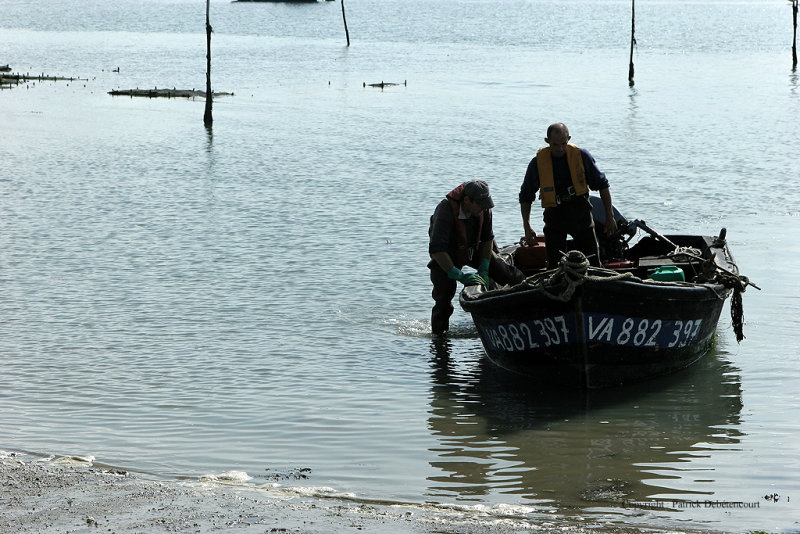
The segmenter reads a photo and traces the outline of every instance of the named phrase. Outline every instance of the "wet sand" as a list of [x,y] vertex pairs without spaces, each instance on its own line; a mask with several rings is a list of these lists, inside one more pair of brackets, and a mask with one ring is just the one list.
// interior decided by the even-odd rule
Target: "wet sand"
[[335,498],[275,498],[259,490],[199,482],[161,481],[115,469],[100,467],[87,462],[38,459],[15,453],[7,453],[0,461],[0,533],[77,533],[100,532],[117,533],[185,532],[290,533],[298,534],[337,533],[489,533],[622,532],[627,533],[668,532],[664,530],[570,524],[478,514],[433,512],[419,506],[357,503]]
[[257,492],[216,485],[205,487],[201,484],[151,480],[122,471],[91,466],[61,465],[39,461],[25,461],[11,456],[0,463],[0,533],[57,533],[101,532],[122,533],[180,532],[217,532],[222,531],[307,533],[332,532],[417,532],[413,525],[405,521],[400,512],[393,517],[367,513],[346,505],[321,508],[308,503],[283,501],[260,496]]

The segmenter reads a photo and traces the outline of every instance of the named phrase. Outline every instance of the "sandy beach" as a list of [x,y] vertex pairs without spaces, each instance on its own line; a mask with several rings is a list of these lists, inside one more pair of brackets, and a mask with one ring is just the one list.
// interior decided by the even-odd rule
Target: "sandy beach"
[[447,511],[419,506],[384,503],[360,503],[338,498],[277,498],[255,488],[243,488],[197,481],[159,481],[117,469],[100,467],[76,458],[37,458],[17,453],[5,453],[0,464],[0,533],[72,533],[105,532],[114,533],[189,532],[198,533],[228,531],[247,533],[287,533],[304,534],[356,532],[363,533],[493,533],[620,532],[624,533],[665,532],[657,529],[612,528],[608,525],[584,526],[559,520],[553,522],[504,517],[502,513],[469,512],[462,509]]
[[237,532],[285,532],[300,533],[345,532],[424,532],[424,522],[411,519],[410,513],[400,511],[389,514],[362,506],[337,505],[320,507],[312,503],[298,501],[290,502],[262,496],[257,492],[215,484],[151,480],[120,470],[97,467],[81,461],[28,459],[12,453],[0,463],[0,483],[3,489],[0,498],[0,533],[87,532],[139,533],[150,532],[213,532],[233,530]]

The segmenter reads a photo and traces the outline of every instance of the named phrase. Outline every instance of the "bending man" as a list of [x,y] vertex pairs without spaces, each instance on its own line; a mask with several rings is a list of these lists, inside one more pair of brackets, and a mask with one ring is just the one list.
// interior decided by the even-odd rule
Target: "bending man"
[[[494,252],[494,240],[491,208],[494,206],[487,183],[479,179],[463,183],[451,191],[437,206],[430,220],[429,235],[429,252],[431,259],[428,265],[433,286],[432,296],[435,302],[431,317],[432,333],[443,334],[449,329],[449,319],[454,310],[451,302],[457,290],[457,280],[466,285],[482,285],[488,287],[490,278],[503,285],[520,283],[524,278],[524,274],[498,257]],[[460,269],[466,265],[476,268],[478,273],[465,273]]]

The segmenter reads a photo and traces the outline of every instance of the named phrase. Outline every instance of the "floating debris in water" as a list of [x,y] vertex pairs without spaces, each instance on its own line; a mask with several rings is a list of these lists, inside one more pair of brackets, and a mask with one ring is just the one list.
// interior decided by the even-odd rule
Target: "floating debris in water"
[[394,83],[381,81],[380,83],[374,83],[368,84],[365,82],[363,82],[363,87],[375,87],[382,88],[392,86],[398,86],[400,85],[407,86],[407,80],[403,80],[405,81],[401,84],[402,83]]
[[[280,473],[268,473],[267,478],[274,480],[295,480],[306,479],[310,478],[311,468],[292,468],[288,472]],[[265,471],[271,471],[268,467]]]

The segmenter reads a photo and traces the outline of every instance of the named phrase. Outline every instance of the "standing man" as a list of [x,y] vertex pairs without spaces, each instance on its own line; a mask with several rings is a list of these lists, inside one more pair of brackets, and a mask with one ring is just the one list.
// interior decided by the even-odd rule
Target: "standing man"
[[[428,265],[433,286],[432,296],[435,302],[431,317],[432,333],[443,334],[449,329],[449,319],[454,310],[451,301],[457,290],[457,280],[466,285],[482,285],[488,287],[490,277],[501,284],[516,284],[524,280],[524,274],[498,257],[494,252],[494,240],[491,209],[494,205],[487,182],[480,180],[474,180],[463,183],[454,189],[439,203],[430,219],[429,236],[429,252],[431,259]],[[478,273],[465,273],[460,269],[466,265],[476,268]]]
[[604,173],[599,170],[592,155],[586,150],[567,142],[571,139],[567,125],[555,122],[548,127],[545,141],[548,146],[540,149],[529,164],[519,195],[526,242],[536,243],[536,234],[530,224],[531,206],[538,190],[544,212],[543,219],[548,268],[555,268],[566,249],[567,235],[572,236],[575,248],[583,252],[593,266],[600,266],[599,248],[594,229],[591,204],[589,200],[589,189],[599,191],[606,213],[604,229],[606,235],[613,235],[617,229],[608,182]]

